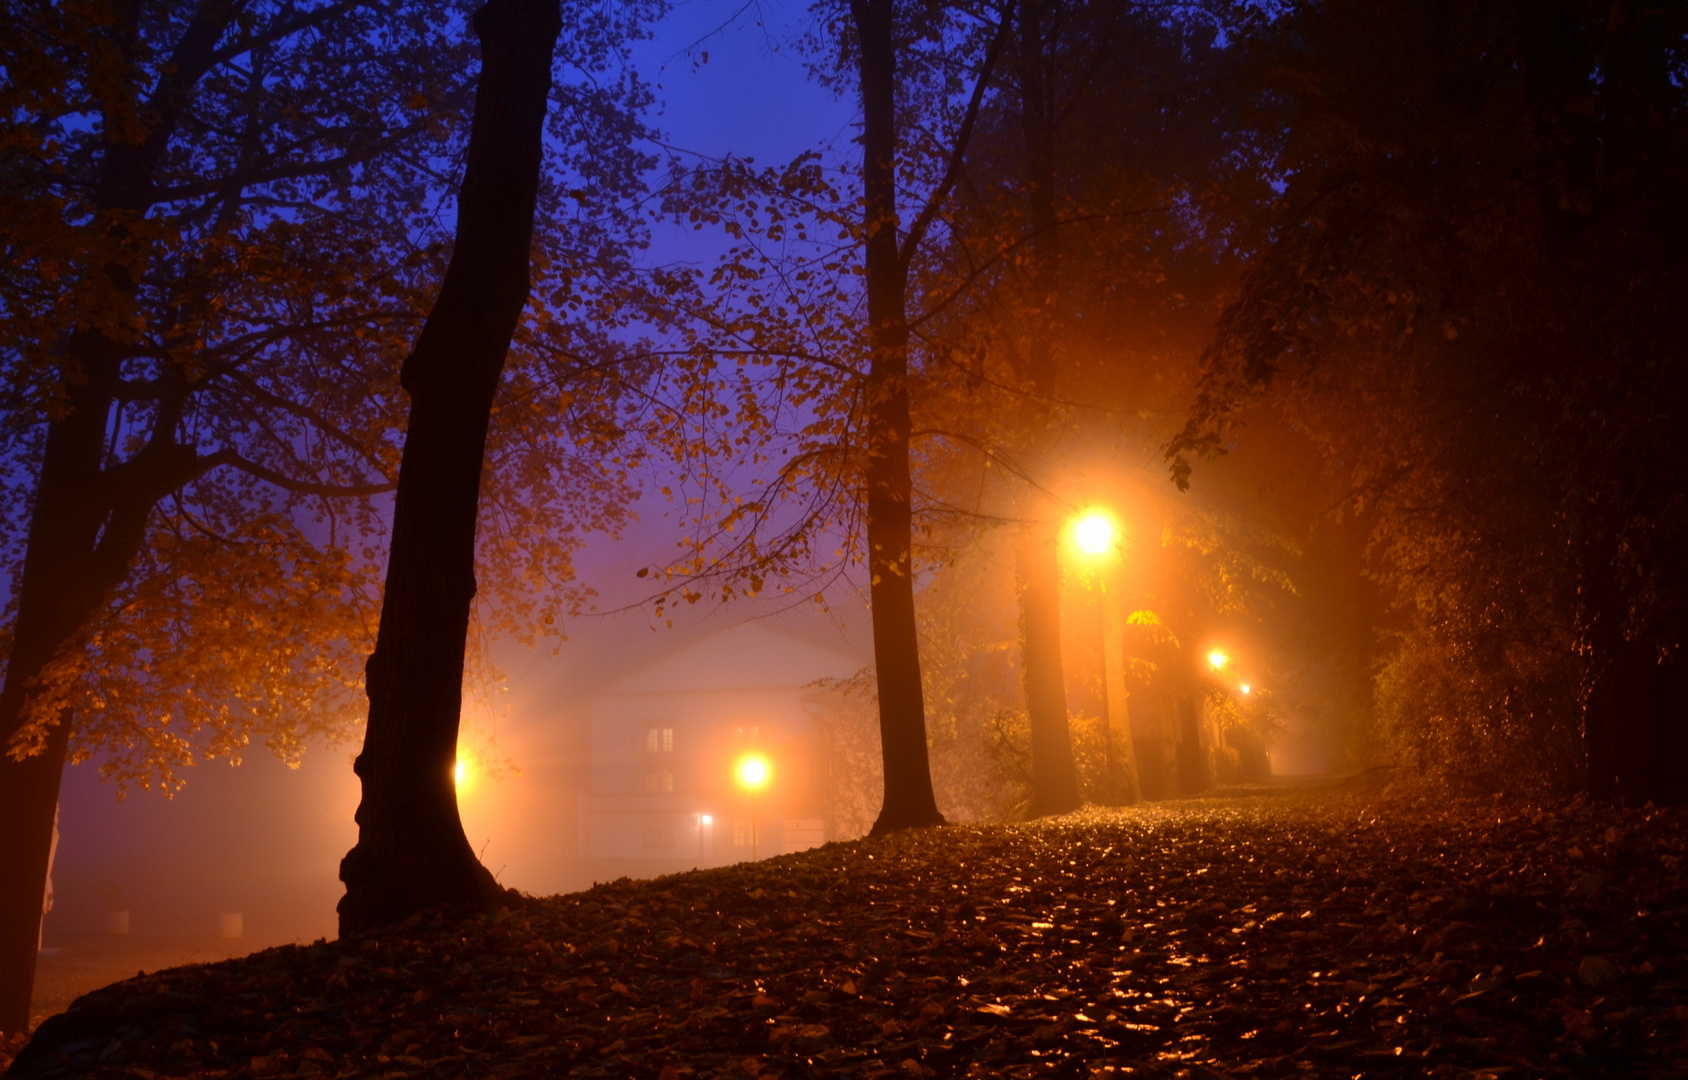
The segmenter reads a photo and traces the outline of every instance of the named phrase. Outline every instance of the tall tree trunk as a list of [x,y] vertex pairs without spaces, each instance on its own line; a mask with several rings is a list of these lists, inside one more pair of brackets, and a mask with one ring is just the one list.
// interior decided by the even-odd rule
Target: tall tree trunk
[[1141,785],[1129,715],[1125,671],[1125,631],[1126,621],[1122,577],[1115,567],[1103,575],[1100,591],[1103,627],[1102,638],[1104,697],[1104,735],[1107,746],[1107,773],[1104,802],[1129,804],[1142,800]]
[[[147,517],[158,500],[204,468],[192,449],[174,444],[175,411],[163,408],[149,446],[115,469],[101,469],[106,427],[118,368],[110,341],[94,333],[73,338],[70,348],[86,377],[69,388],[69,413],[49,426],[20,582],[18,614],[0,702],[0,981],[0,1032],[26,1028],[54,815],[69,738],[70,709],[43,698],[48,666],[66,656],[127,574],[143,542]],[[42,739],[18,738],[38,708],[61,708]]]
[[42,687],[32,685],[51,661],[74,640],[103,597],[88,571],[100,523],[91,493],[98,476],[113,366],[92,369],[87,381],[73,389],[69,416],[50,426],[20,585],[19,611],[0,704],[0,804],[0,1031],[14,1033],[27,1030],[54,813],[68,744],[69,716],[60,716],[34,754],[20,759],[14,738],[29,719]]
[[[1024,351],[1033,394],[1027,404],[1028,458],[1040,462],[1051,453],[1052,404],[1058,387],[1059,248],[1054,199],[1054,143],[1045,58],[1042,0],[1023,0],[1018,9],[1018,82],[1026,184],[1025,193],[1030,239],[1031,332]],[[1059,523],[1040,519],[1060,512],[1052,501],[1030,494],[1032,523],[1016,551],[1023,682],[1031,745],[1032,791],[1029,813],[1034,817],[1069,812],[1082,804],[1071,742],[1060,631]]]
[[396,497],[391,548],[377,643],[365,670],[370,709],[365,741],[354,767],[362,783],[358,842],[340,864],[347,890],[338,907],[343,936],[391,923],[423,909],[446,906],[492,907],[504,894],[468,844],[459,819],[454,778],[466,634],[475,585],[474,548],[481,472],[491,410],[510,342],[529,293],[529,260],[553,54],[561,23],[556,0],[490,0],[472,19],[483,53],[453,255],[438,298],[401,376],[411,407]]
[[858,36],[864,125],[865,263],[872,356],[866,387],[867,489],[867,534],[874,643],[884,767],[884,802],[872,833],[942,823],[931,784],[915,616],[912,556],[912,486],[908,445],[911,429],[908,382],[907,267],[899,247],[896,196],[895,51],[893,36],[894,0],[853,0],[851,7]]
[[1033,817],[1070,812],[1082,804],[1070,735],[1065,694],[1060,625],[1060,583],[1058,531],[1039,523],[1029,528],[1016,549],[1017,595],[1019,604],[1023,686],[1030,731],[1032,791],[1029,814]]
[[[130,569],[144,541],[147,518],[159,500],[206,469],[206,461],[174,440],[181,398],[161,399],[147,446],[126,461],[104,468],[107,425],[119,377],[122,349],[102,332],[81,330],[68,338],[67,412],[48,426],[18,591],[18,612],[0,700],[0,1033],[27,1029],[54,816],[69,740],[70,708],[62,708],[41,740],[19,739],[46,687],[41,681],[50,664],[64,659]],[[100,211],[143,212],[151,159],[108,147],[95,200]],[[102,269],[119,295],[133,291],[129,272],[115,264]]]
[[21,581],[18,618],[0,700],[0,728],[6,753],[0,755],[0,1032],[27,1030],[53,820],[68,741],[68,717],[59,717],[39,751],[19,760],[13,740],[30,716],[39,687],[32,685],[92,614],[99,597],[89,596],[87,567],[101,523],[91,493],[99,479],[105,427],[116,366],[91,353],[81,341],[87,380],[72,386],[69,415],[49,427]]

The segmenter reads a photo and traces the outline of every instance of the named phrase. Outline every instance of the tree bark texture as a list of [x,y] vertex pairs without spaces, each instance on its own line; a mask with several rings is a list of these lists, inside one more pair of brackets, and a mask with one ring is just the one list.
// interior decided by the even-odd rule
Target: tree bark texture
[[528,296],[530,250],[554,47],[561,28],[556,0],[491,0],[472,19],[484,53],[459,208],[456,244],[441,291],[401,375],[411,406],[395,503],[391,549],[376,647],[365,668],[369,715],[363,748],[354,766],[362,784],[358,841],[339,868],[347,890],[338,907],[342,935],[366,931],[433,907],[494,907],[504,894],[468,844],[458,813],[454,777],[467,625],[475,589],[474,548],[481,472],[492,405],[511,339]]
[[909,452],[911,425],[908,383],[907,266],[899,247],[896,168],[894,4],[891,0],[852,0],[851,8],[858,36],[864,125],[865,263],[872,357],[865,389],[867,532],[874,645],[884,768],[884,802],[872,833],[943,823],[931,784],[915,616],[912,553],[912,487]]
[[1053,527],[1039,522],[1027,530],[1016,550],[1023,687],[1029,722],[1032,790],[1029,815],[1035,817],[1064,813],[1080,808],[1082,801],[1071,742],[1065,694],[1060,618],[1059,532]]
[[[1031,229],[1029,270],[1032,329],[1023,351],[1032,392],[1024,409],[1027,432],[1026,457],[1039,464],[1051,454],[1052,404],[1058,387],[1059,247],[1054,198],[1054,140],[1045,57],[1042,0],[1023,0],[1018,7],[1018,88],[1024,160],[1027,221]],[[1030,730],[1032,791],[1029,813],[1034,817],[1069,812],[1082,804],[1071,741],[1060,631],[1059,521],[1045,522],[1041,517],[1060,513],[1053,502],[1031,493],[1033,522],[1016,551],[1024,696]]]

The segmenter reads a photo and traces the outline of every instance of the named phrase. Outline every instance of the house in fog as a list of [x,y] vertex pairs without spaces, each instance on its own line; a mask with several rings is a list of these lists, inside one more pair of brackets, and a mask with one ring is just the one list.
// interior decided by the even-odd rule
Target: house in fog
[[[769,622],[749,621],[695,640],[593,689],[589,703],[587,769],[578,798],[579,856],[602,871],[644,876],[682,867],[715,865],[807,849],[839,837],[829,815],[829,763],[817,752],[819,705],[813,688],[817,680],[849,677],[862,666],[861,658],[792,634]],[[746,791],[737,773],[748,757],[766,763],[767,784],[758,791]]]

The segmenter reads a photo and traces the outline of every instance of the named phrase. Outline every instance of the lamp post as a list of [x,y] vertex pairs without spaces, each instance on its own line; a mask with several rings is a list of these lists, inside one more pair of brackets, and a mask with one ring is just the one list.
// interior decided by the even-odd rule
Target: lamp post
[[750,834],[752,850],[752,862],[758,859],[758,834],[756,814],[756,794],[768,786],[772,776],[771,764],[766,757],[759,753],[749,753],[741,757],[735,765],[734,774],[737,785],[748,795],[750,810]]
[[[1082,558],[1093,567],[1102,611],[1101,650],[1103,693],[1103,725],[1106,766],[1110,778],[1125,781],[1127,800],[1136,803],[1141,797],[1141,787],[1130,726],[1123,666],[1124,638],[1124,618],[1117,581],[1119,558],[1118,527],[1112,515],[1102,509],[1092,509],[1076,518],[1071,529],[1073,543]],[[1117,729],[1123,733],[1122,752],[1116,762],[1113,732]]]

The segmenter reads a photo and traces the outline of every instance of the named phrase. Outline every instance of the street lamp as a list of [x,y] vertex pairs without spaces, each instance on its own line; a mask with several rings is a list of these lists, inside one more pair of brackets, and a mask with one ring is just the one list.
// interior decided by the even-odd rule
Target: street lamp
[[1094,557],[1108,554],[1115,546],[1116,526],[1111,515],[1099,509],[1091,509],[1075,520],[1072,530],[1074,543],[1083,554]]
[[752,861],[756,861],[758,856],[758,844],[755,795],[767,787],[772,777],[772,765],[763,754],[753,752],[741,756],[734,767],[735,782],[748,795],[751,815],[750,828],[752,845]]
[[1210,667],[1217,671],[1224,669],[1230,662],[1230,658],[1228,654],[1222,650],[1217,648],[1210,651],[1207,655],[1207,660]]
[[1094,570],[1094,579],[1102,608],[1101,647],[1104,741],[1107,769],[1110,777],[1116,776],[1114,730],[1122,731],[1124,776],[1129,788],[1129,799],[1135,801],[1141,791],[1126,705],[1125,677],[1122,663],[1124,648],[1124,618],[1117,586],[1110,593],[1109,580],[1116,579],[1120,529],[1113,515],[1102,508],[1091,508],[1074,519],[1070,529],[1071,543]]

